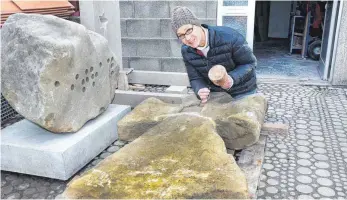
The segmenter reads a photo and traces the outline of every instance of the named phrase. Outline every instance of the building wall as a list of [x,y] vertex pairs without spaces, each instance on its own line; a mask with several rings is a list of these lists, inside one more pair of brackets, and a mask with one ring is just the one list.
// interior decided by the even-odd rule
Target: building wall
[[123,68],[133,68],[137,70],[159,71],[176,72],[186,72],[185,67],[181,55],[180,49],[181,45],[171,28],[170,19],[173,8],[177,6],[185,6],[191,9],[202,22],[211,25],[216,25],[217,13],[217,0],[174,1],[176,0],[164,1],[132,1],[128,1],[120,0],[121,30],[123,57]]
[[347,85],[347,3],[346,1],[344,2],[340,2],[344,4],[342,4],[342,12],[340,24],[340,27],[337,34],[337,42],[335,62],[333,66],[332,75],[332,84],[335,85]]

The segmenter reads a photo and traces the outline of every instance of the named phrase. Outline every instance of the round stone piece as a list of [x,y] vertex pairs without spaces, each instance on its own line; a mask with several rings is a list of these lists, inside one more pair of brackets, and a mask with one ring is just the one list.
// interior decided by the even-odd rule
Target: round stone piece
[[312,173],[312,172],[309,168],[305,167],[300,167],[296,170],[301,174],[303,174],[307,175]]
[[329,157],[325,155],[321,154],[317,154],[313,156],[316,160],[322,161],[326,161],[329,160]]
[[317,191],[318,191],[318,193],[322,195],[327,197],[331,197],[335,196],[335,191],[333,189],[326,187],[319,187]]
[[275,187],[270,186],[272,187],[267,187],[266,190],[268,193],[274,194],[278,193],[278,189]]
[[105,158],[111,155],[111,153],[107,152],[105,153],[103,153],[99,156],[104,159]]
[[308,147],[304,146],[300,146],[296,147],[297,150],[301,152],[308,152],[310,149]]
[[298,182],[299,181],[300,183],[307,184],[312,183],[312,178],[308,177],[310,176],[306,176],[300,175],[302,176],[299,176],[296,178]]
[[297,140],[297,144],[302,146],[306,146],[310,145],[310,142],[309,142],[305,140]]
[[315,171],[315,174],[322,177],[329,177],[330,176],[330,172],[326,170],[320,169],[319,169]]
[[270,177],[276,177],[280,175],[276,172],[274,171],[270,171],[266,174]]
[[312,163],[308,160],[304,159],[301,159],[297,161],[298,164],[302,166],[310,166],[311,164]]
[[5,198],[7,199],[20,199],[21,198],[21,194],[19,193],[14,193],[10,194],[10,195]]
[[324,141],[324,137],[318,136],[312,136],[312,139],[316,141]]
[[313,142],[312,145],[316,147],[319,147],[324,148],[325,147],[325,143],[321,142]]
[[275,167],[271,164],[265,163],[264,165],[263,163],[263,168],[269,170],[273,169]]
[[300,152],[296,155],[300,158],[303,159],[307,159],[311,157],[311,155],[307,153],[301,152]]
[[310,196],[306,195],[302,195],[298,196],[298,199],[301,200],[313,200],[314,198]]
[[313,192],[313,188],[311,186],[307,185],[297,185],[296,188],[297,191],[301,193],[308,194],[312,193]]
[[279,183],[277,180],[273,179],[271,179],[271,178],[267,180],[267,183],[270,185],[278,185]]
[[329,180],[331,179],[323,178],[318,178],[317,181],[320,185],[325,186],[329,186],[333,185],[333,181]]
[[17,188],[19,190],[24,190],[28,188],[29,188],[30,184],[28,183],[22,183],[24,184],[20,184]]
[[117,152],[120,148],[117,146],[112,146],[108,148],[107,151],[111,153]]
[[297,138],[301,140],[306,140],[310,138],[306,135],[300,134],[299,134],[295,136],[297,137]]
[[330,167],[330,165],[326,162],[318,161],[320,162],[315,162],[315,166],[322,169],[325,169]]
[[277,153],[274,155],[278,158],[285,158],[287,156],[283,153]]
[[327,152],[325,149],[321,148],[314,148],[313,150],[314,152],[319,154],[323,154]]

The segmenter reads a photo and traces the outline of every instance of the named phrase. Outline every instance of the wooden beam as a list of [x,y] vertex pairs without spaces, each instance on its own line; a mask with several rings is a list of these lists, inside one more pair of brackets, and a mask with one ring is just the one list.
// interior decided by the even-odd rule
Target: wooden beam
[[141,92],[120,90],[116,90],[114,99],[112,103],[115,104],[126,105],[130,105],[131,107],[135,107],[143,101],[148,98],[153,97],[157,98],[167,103],[177,104],[181,104],[182,103],[184,98],[185,98],[189,95],[185,94],[179,94],[163,93],[145,92]]
[[264,158],[265,146],[266,140],[266,136],[260,135],[259,141],[255,144],[242,150],[238,160],[237,163],[241,169],[244,173],[248,184],[249,196],[250,199],[256,199],[256,193],[259,182],[259,179],[261,174],[261,170]]

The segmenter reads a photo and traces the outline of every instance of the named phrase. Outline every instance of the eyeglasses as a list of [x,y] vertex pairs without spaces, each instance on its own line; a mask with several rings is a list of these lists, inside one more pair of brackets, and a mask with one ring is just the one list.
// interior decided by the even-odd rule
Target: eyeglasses
[[193,27],[195,26],[190,27],[192,28],[186,29],[188,30],[184,33],[186,34],[182,34],[178,36],[177,37],[182,40],[187,38],[185,37],[193,32]]

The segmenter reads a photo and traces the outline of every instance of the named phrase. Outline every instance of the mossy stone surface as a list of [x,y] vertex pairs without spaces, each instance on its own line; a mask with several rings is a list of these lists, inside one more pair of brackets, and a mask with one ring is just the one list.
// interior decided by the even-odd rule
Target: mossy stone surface
[[119,139],[125,141],[132,141],[144,133],[149,129],[161,122],[164,118],[159,116],[170,114],[179,113],[183,109],[181,105],[169,104],[162,101],[158,99],[152,97],[147,99],[137,106],[127,115],[123,119],[118,122],[118,131]]
[[234,199],[241,199],[248,198],[248,192],[246,178],[232,156],[228,155],[223,141],[216,131],[216,125],[214,121],[207,117],[200,116],[195,114],[183,113],[166,118],[160,123],[126,146],[107,158],[85,174],[69,183],[63,195],[66,198],[80,199],[85,198],[119,199],[126,198],[138,199],[147,198],[165,199],[182,198],[206,198],[219,199],[223,198]]
[[227,148],[230,149],[241,149],[254,144],[258,141],[262,125],[263,125],[265,117],[267,110],[267,100],[263,95],[259,94],[254,94],[238,100],[232,101],[228,103],[209,103],[205,105],[201,112],[201,115],[212,118],[217,125],[217,132],[223,139]]

